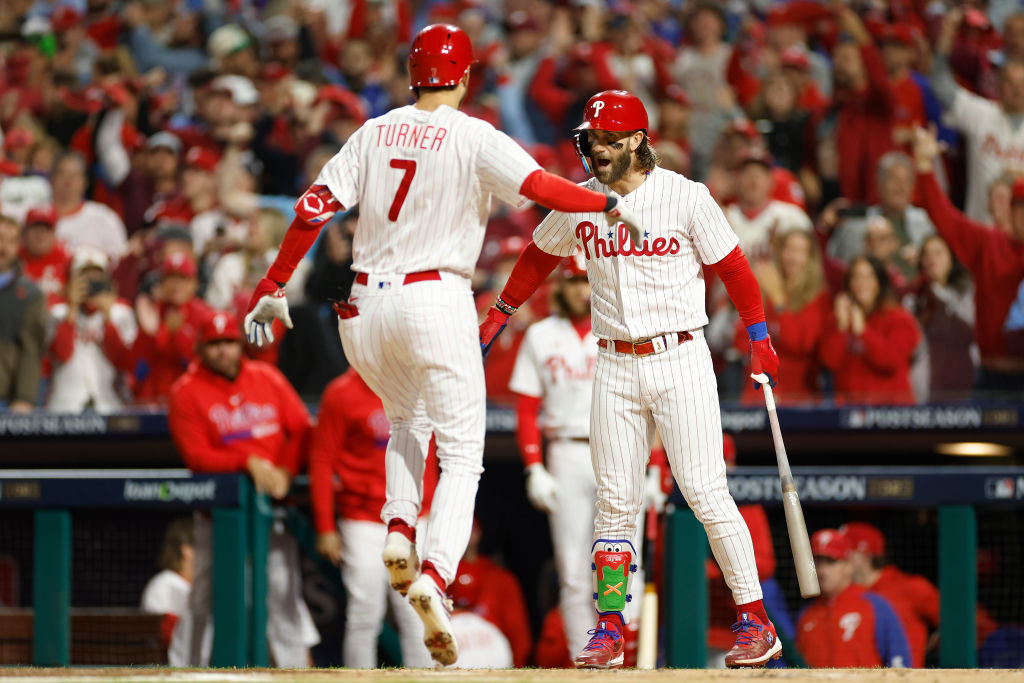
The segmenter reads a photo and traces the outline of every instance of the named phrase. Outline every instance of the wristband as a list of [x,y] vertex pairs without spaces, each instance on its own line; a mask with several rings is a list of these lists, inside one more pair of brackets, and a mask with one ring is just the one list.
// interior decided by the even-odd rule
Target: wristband
[[765,321],[753,324],[746,327],[750,341],[759,341],[767,338],[768,334],[766,323]]
[[606,199],[606,204],[603,212],[608,212],[612,210],[616,206],[618,202],[617,198],[613,195],[608,195]]
[[518,307],[513,306],[503,301],[499,296],[495,303],[495,307],[501,312],[509,316],[513,315],[518,311]]

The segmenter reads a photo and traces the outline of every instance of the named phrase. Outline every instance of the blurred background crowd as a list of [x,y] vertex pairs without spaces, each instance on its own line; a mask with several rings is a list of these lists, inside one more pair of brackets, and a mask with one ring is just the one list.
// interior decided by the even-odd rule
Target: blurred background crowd
[[[455,22],[471,35],[478,60],[464,110],[510,133],[548,169],[578,181],[585,178],[569,137],[586,100],[599,89],[628,88],[646,103],[662,165],[707,184],[733,226],[762,286],[771,334],[782,359],[780,393],[787,402],[907,403],[952,400],[983,394],[1019,398],[1024,390],[1024,19],[1019,2],[972,0],[961,5],[911,0],[842,3],[690,0],[345,0],[5,0],[0,9],[0,404],[13,411],[116,412],[129,405],[160,405],[195,353],[196,331],[214,309],[241,313],[292,217],[291,203],[356,128],[369,118],[410,102],[406,61],[410,35],[428,22]],[[348,295],[355,210],[329,224],[287,290],[295,326],[270,349],[247,348],[248,354],[276,363],[303,397],[315,400],[330,379],[346,369],[329,300]],[[495,205],[475,280],[482,310],[489,306],[543,213],[536,205],[516,212]],[[724,397],[744,399],[744,343],[724,288],[708,277],[708,332]],[[513,400],[506,386],[524,328],[548,311],[539,295],[492,352],[487,365],[489,397],[499,403]],[[937,130],[939,145],[919,130]]]

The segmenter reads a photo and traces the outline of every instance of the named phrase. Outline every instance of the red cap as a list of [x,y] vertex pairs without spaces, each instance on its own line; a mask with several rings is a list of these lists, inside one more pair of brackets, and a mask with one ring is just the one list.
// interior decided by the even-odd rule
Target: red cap
[[737,163],[736,168],[739,168],[751,163],[755,163],[760,164],[766,168],[771,169],[773,162],[771,155],[763,148],[759,146],[753,146],[743,154]]
[[329,102],[339,107],[346,116],[361,124],[366,121],[366,113],[362,101],[353,93],[342,86],[334,85],[324,85],[318,91],[313,105],[323,102]]
[[780,60],[781,66],[786,67],[795,68],[804,71],[809,70],[810,66],[809,58],[806,49],[798,45],[794,45],[784,49],[780,55]]
[[567,280],[577,277],[587,277],[586,262],[582,251],[577,251],[562,261],[560,273],[563,279]]
[[215,312],[204,320],[199,328],[198,341],[201,344],[222,340],[241,341],[240,327],[235,316],[226,312]]
[[636,96],[626,90],[607,90],[596,94],[589,99],[585,107],[584,122],[573,130],[600,130],[616,132],[639,130],[646,131],[649,127],[648,115],[642,101]]
[[752,140],[760,139],[761,135],[754,123],[747,119],[741,118],[736,118],[726,125],[722,133],[723,135],[736,134],[746,137]]
[[732,435],[723,432],[723,451],[724,459],[727,464],[735,464],[737,457],[737,449]]
[[185,157],[186,166],[194,167],[204,171],[213,172],[215,171],[219,162],[219,155],[210,149],[196,146],[189,149]]
[[870,555],[880,557],[885,554],[885,537],[879,529],[871,524],[860,522],[850,522],[843,525],[839,530],[848,540],[852,549]]
[[523,238],[516,236],[509,236],[500,241],[497,258],[499,260],[507,258],[518,258],[528,244]]
[[54,10],[50,17],[51,26],[56,33],[61,33],[78,24],[83,16],[72,7],[64,5]]
[[195,277],[198,271],[194,258],[186,252],[181,251],[177,251],[166,255],[163,261],[161,269],[161,276],[165,277],[169,275],[180,275],[186,277]]
[[691,107],[691,101],[683,88],[676,84],[671,84],[666,87],[665,92],[666,98],[676,102],[685,107]]
[[445,87],[457,85],[473,62],[473,47],[467,34],[459,27],[449,24],[433,24],[422,29],[413,40],[409,57],[410,87]]
[[55,227],[57,220],[57,215],[55,210],[51,207],[36,207],[28,211],[24,220],[24,226],[27,227],[31,225],[43,224],[51,228]]
[[907,47],[914,47],[915,43],[915,32],[912,27],[904,24],[887,24],[882,26],[877,35],[876,40],[879,44],[890,43],[895,43],[903,45]]
[[813,556],[821,556],[837,560],[847,559],[852,548],[849,539],[837,529],[823,529],[814,533],[811,537],[810,542]]
[[1011,201],[1014,202],[1024,200],[1024,175],[1015,179],[1011,189]]

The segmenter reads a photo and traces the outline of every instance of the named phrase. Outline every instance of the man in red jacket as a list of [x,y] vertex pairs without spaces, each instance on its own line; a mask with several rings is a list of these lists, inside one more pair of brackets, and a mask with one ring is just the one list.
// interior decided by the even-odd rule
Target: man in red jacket
[[940,153],[935,133],[917,127],[915,131],[914,156],[918,174],[917,189],[921,204],[954,254],[969,270],[974,280],[976,312],[975,337],[981,356],[981,371],[978,388],[988,391],[1020,394],[1024,386],[1024,354],[1012,351],[1008,346],[1004,326],[1019,285],[1024,278],[1024,181],[1018,179],[1012,187],[1011,232],[972,221],[954,207],[939,185],[933,171],[933,166]]
[[853,583],[853,567],[850,561],[851,544],[848,538],[835,529],[821,529],[811,537],[811,546],[822,594],[799,615],[797,627],[797,647],[812,668],[879,667],[907,667],[911,657],[905,634],[893,609],[885,599]]
[[[397,622],[401,643],[403,664],[407,667],[429,667],[432,660],[423,642],[420,622],[413,607],[396,592],[388,590],[390,577],[380,559],[384,551],[387,528],[380,518],[385,502],[385,454],[390,428],[381,399],[370,389],[353,368],[330,382],[324,392],[310,452],[309,478],[318,552],[340,567],[347,596],[342,662],[346,668],[375,668],[378,662],[377,641],[389,604]],[[418,527],[424,526],[437,480],[436,452],[430,448],[424,480],[424,502]]]
[[[220,312],[207,317],[198,328],[197,357],[171,388],[168,414],[171,436],[185,464],[195,472],[249,472],[257,490],[280,500],[287,492],[292,478],[300,470],[310,430],[310,418],[304,405],[282,374],[272,365],[243,358],[239,324],[232,315]],[[302,596],[297,544],[278,521],[273,528],[267,560],[267,637],[273,662],[280,667],[307,667],[310,647],[320,640]],[[190,600],[190,612],[174,635],[186,638],[191,666],[208,666],[212,637],[210,602],[212,586],[212,526],[207,514],[195,513],[195,579]]]

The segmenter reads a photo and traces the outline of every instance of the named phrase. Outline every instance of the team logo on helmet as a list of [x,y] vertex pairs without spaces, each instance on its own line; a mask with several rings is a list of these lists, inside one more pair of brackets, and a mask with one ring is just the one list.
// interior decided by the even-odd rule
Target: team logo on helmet
[[602,100],[598,100],[593,103],[594,114],[595,118],[599,116],[602,109],[604,108],[605,104]]

